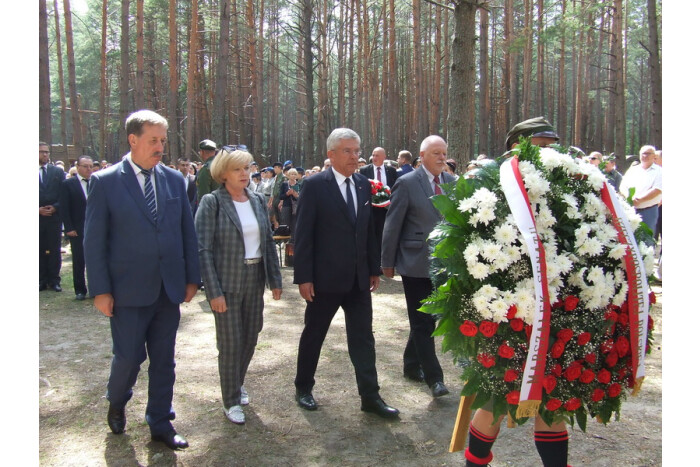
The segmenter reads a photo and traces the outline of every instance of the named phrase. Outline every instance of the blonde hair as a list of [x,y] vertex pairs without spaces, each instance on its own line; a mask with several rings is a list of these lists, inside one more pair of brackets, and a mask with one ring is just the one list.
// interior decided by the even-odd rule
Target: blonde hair
[[211,165],[210,170],[212,178],[219,184],[223,184],[224,182],[223,178],[227,172],[231,170],[248,166],[253,160],[253,156],[246,151],[240,150],[230,151],[230,152],[222,148],[215,157]]

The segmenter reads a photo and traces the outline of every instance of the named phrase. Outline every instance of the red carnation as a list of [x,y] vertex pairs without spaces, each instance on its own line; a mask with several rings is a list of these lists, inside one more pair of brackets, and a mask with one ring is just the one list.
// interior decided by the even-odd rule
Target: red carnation
[[557,377],[561,377],[562,371],[562,367],[561,365],[557,363],[552,368],[551,372]]
[[506,399],[508,403],[509,404],[514,405],[518,405],[520,397],[520,392],[516,390],[510,392],[506,395]]
[[628,325],[629,321],[629,315],[625,313],[623,313],[618,316],[618,322],[620,326],[624,327]]
[[621,313],[628,313],[629,309],[629,306],[627,301],[624,301],[620,308]]
[[652,317],[650,316],[648,316],[648,330],[652,330],[654,327],[654,321]]
[[618,313],[612,309],[608,309],[604,314],[604,318],[605,320],[609,320],[613,322],[616,322],[618,318]]
[[590,342],[591,338],[591,334],[588,332],[583,332],[578,336],[577,341],[578,345],[582,346]]
[[507,369],[504,376],[504,381],[507,382],[511,382],[515,381],[518,377],[518,375],[519,375],[517,371],[512,369]]
[[513,331],[519,332],[523,330],[525,326],[523,320],[519,318],[514,318],[512,319],[511,319],[509,324]]
[[592,382],[595,378],[595,372],[589,369],[585,369],[579,378],[580,383],[588,384]]
[[605,391],[599,388],[598,388],[593,391],[593,392],[591,396],[591,400],[594,402],[598,402],[598,401],[602,400],[605,395]]
[[621,385],[617,383],[614,383],[610,385],[608,389],[608,393],[609,397],[616,397],[620,394],[622,390]]
[[514,357],[515,352],[513,348],[509,346],[505,342],[499,347],[498,351],[498,355],[501,357],[509,359]]
[[482,321],[479,326],[479,330],[485,337],[489,338],[494,336],[498,330],[499,324],[494,322],[488,321]]
[[527,339],[529,340],[531,336],[532,330],[532,325],[526,325],[525,327],[525,331]]
[[579,378],[582,373],[582,367],[578,362],[574,362],[570,365],[564,371],[564,377],[569,381],[573,381]]
[[619,336],[615,344],[615,347],[619,356],[622,357],[626,355],[629,350],[630,345],[628,339],[623,336]]
[[565,298],[564,303],[564,309],[567,311],[572,311],[576,308],[579,301],[577,297],[570,295]]
[[489,354],[483,353],[477,355],[477,361],[482,364],[485,368],[489,368],[493,367],[496,363],[495,357]]
[[601,343],[601,353],[606,354],[612,351],[614,347],[614,340],[612,339],[607,339],[607,340]]
[[563,341],[565,343],[569,341],[573,336],[574,334],[572,330],[568,328],[566,328],[557,332],[557,337]]
[[553,398],[549,400],[548,400],[546,404],[545,403],[545,408],[550,411],[554,411],[560,408],[562,404],[562,403],[559,399]]
[[553,309],[556,309],[561,308],[564,306],[564,302],[560,301],[556,301],[551,305]]
[[463,324],[460,326],[460,330],[462,334],[468,337],[472,337],[476,335],[478,330],[478,329],[475,323],[471,321],[467,320],[465,320]]
[[649,293],[649,303],[651,304],[655,304],[656,302],[656,297],[654,292],[653,291]]
[[555,377],[554,376],[550,374],[551,375],[546,375],[543,379],[543,386],[547,394],[550,394],[556,386],[557,385],[557,381]]
[[552,346],[551,350],[551,354],[553,358],[560,358],[563,353],[565,348],[565,344],[562,340],[558,339],[557,339]]
[[611,375],[609,371],[605,369],[601,369],[598,373],[596,377],[596,378],[600,383],[604,384],[608,384],[611,380]]
[[570,398],[564,405],[565,410],[570,411],[574,411],[578,409],[581,405],[581,402],[579,398]]
[[509,307],[506,317],[510,320],[514,318],[517,312],[517,308],[514,304]]
[[586,354],[584,358],[585,361],[590,364],[595,364],[597,360],[597,356],[595,353],[591,352],[591,353]]
[[618,356],[617,352],[610,352],[607,356],[605,361],[607,366],[611,368],[615,366],[617,364],[618,360]]

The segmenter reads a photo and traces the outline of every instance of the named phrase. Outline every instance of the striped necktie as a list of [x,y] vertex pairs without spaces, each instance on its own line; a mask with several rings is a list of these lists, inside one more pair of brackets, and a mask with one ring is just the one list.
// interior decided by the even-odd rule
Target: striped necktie
[[150,170],[141,169],[141,172],[144,176],[145,180],[144,189],[144,193],[147,205],[151,213],[154,220],[157,220],[157,211],[156,204],[155,195],[153,187],[151,180],[151,174],[152,174]]
[[434,191],[436,195],[438,195],[442,194],[442,191],[440,187],[439,188],[440,180],[438,176],[435,176],[433,182],[434,180],[435,185],[435,189]]

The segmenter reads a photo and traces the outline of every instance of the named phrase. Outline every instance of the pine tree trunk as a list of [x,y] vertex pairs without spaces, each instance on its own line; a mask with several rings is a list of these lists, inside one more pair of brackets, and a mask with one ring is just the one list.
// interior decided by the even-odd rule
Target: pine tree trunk
[[67,137],[67,121],[66,110],[67,106],[64,81],[63,60],[63,53],[61,41],[60,15],[58,9],[58,0],[54,0],[54,12],[56,36],[57,64],[58,80],[59,93],[61,105],[60,113],[61,117],[60,121],[61,143],[65,151],[67,151],[68,138]]
[[100,52],[101,58],[101,71],[100,69],[101,80],[99,110],[99,120],[100,130],[98,156],[101,155],[104,160],[113,160],[107,153],[107,122],[108,118],[107,103],[107,16],[108,12],[107,8],[108,0],[102,0],[102,5],[101,48]]
[[226,121],[228,105],[226,97],[228,85],[229,41],[230,41],[230,6],[231,0],[220,0],[219,27],[219,33],[218,52],[216,66],[216,70],[215,91],[213,105],[213,138],[217,141],[226,141]]
[[524,27],[522,33],[525,37],[525,46],[523,56],[523,71],[522,94],[522,114],[525,119],[531,118],[535,116],[531,114],[531,94],[533,45],[532,34],[532,0],[524,0]]
[[[490,108],[489,57],[488,53],[489,35],[489,19],[488,10],[480,8],[480,47],[479,66],[480,70],[479,87],[480,91],[479,96],[479,126],[478,153],[488,153],[489,144],[489,117],[491,113]],[[466,168],[466,165],[460,164],[460,167]],[[468,159],[463,162],[468,162]]]
[[136,0],[136,10],[137,8],[136,21],[137,32],[136,39],[136,52],[137,58],[136,63],[135,86],[135,105],[136,109],[142,109],[145,107],[144,88],[144,0]]
[[52,140],[51,115],[50,87],[49,51],[48,28],[48,20],[45,0],[39,0],[39,137],[41,141],[51,144]]
[[185,158],[191,154],[197,152],[194,149],[194,126],[195,122],[196,78],[198,41],[198,0],[192,0],[191,5],[191,19],[188,55],[187,99],[186,110],[184,152]]
[[616,110],[614,126],[615,130],[615,144],[614,148],[617,155],[626,155],[626,112],[625,89],[625,69],[623,27],[623,0],[614,0],[614,15],[613,24],[614,28],[613,41],[613,53],[614,65],[611,67],[614,72],[614,105]]
[[119,131],[119,153],[124,154],[129,151],[129,147],[124,124],[129,114],[130,109],[129,100],[129,74],[130,70],[129,65],[129,8],[130,0],[123,0],[121,4],[121,26],[120,49],[120,59],[121,63],[119,85],[120,120]]
[[169,125],[168,130],[168,151],[174,161],[180,158],[179,122],[177,113],[178,107],[178,93],[179,83],[178,74],[179,66],[177,44],[177,11],[176,0],[169,0],[169,80],[167,106],[168,118]]
[[[558,134],[563,138],[567,132],[567,116],[568,112],[567,105],[567,81],[565,69],[566,65],[566,29],[561,30],[560,46],[558,83],[557,106],[558,117],[557,128]],[[566,13],[567,0],[562,0],[562,9],[561,16],[564,17]]]
[[651,120],[652,118],[650,144],[654,145],[658,148],[662,148],[662,83],[661,62],[659,50],[658,25],[656,9],[656,0],[647,0],[647,4],[649,36],[649,64],[651,83]]
[[70,103],[73,131],[73,143],[76,153],[82,154],[83,150],[83,146],[82,129],[76,82],[75,61],[73,43],[72,21],[70,5],[70,0],[64,0],[64,19],[66,34],[66,46],[68,62]]

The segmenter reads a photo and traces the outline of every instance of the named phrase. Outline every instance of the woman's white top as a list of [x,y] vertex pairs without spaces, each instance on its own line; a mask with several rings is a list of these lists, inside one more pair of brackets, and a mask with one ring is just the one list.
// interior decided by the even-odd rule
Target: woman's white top
[[252,208],[250,200],[243,202],[234,201],[233,202],[241,223],[245,247],[245,259],[261,258],[262,257],[260,231],[257,218]]

